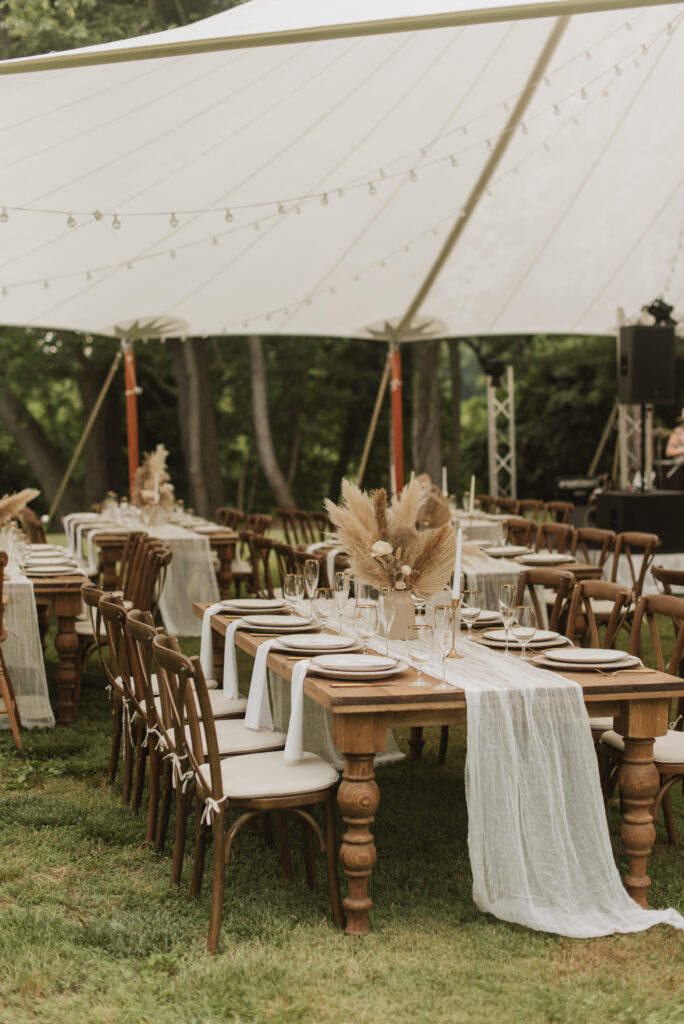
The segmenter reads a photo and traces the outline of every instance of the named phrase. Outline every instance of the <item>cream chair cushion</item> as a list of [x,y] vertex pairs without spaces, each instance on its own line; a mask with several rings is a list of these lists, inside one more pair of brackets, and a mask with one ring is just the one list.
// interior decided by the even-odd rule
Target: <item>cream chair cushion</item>
[[[281,750],[226,758],[221,763],[223,793],[230,799],[248,799],[272,797],[291,796],[322,790],[334,785],[338,779],[338,773],[329,763],[316,755],[305,751],[301,760],[296,762],[285,761]],[[210,766],[206,764],[199,769],[206,786],[210,788]]]
[[[684,732],[673,730],[669,730],[667,734],[655,739],[654,750],[654,761],[665,764],[684,764]],[[601,736],[601,742],[614,749],[624,751],[624,740],[622,736],[613,730],[609,730]]]
[[[231,755],[240,755],[259,751],[282,750],[285,743],[285,734],[276,730],[263,729],[257,730],[247,728],[242,719],[223,719],[215,723],[219,752],[222,756]],[[200,725],[204,755],[208,754],[204,727]],[[189,746],[191,743],[190,729],[186,728],[186,739]]]

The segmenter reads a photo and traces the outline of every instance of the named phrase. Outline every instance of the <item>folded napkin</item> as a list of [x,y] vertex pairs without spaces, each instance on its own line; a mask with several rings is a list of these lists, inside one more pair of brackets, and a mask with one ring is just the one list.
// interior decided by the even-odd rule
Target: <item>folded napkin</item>
[[316,542],[307,546],[305,551],[308,553],[313,553],[328,546],[328,542],[324,541]]
[[213,679],[215,670],[214,666],[211,621],[213,615],[217,614],[223,610],[221,603],[215,603],[207,607],[202,618],[200,650],[200,660],[204,676],[206,680]]
[[279,642],[280,637],[272,637],[263,642],[258,649],[255,657],[244,723],[246,727],[254,730],[267,729],[273,730],[273,722],[267,683],[267,658],[271,647]]
[[227,627],[225,638],[224,660],[223,671],[223,679],[222,683],[224,695],[229,699],[235,699],[239,698],[237,660],[235,646],[235,634],[236,630],[244,625],[242,619],[236,619]]
[[300,761],[303,755],[303,687],[305,678],[310,665],[310,659],[305,659],[296,663],[293,669],[291,683],[291,711],[284,753],[284,761]]
[[345,551],[342,547],[335,547],[328,552],[326,559],[326,570],[329,588],[330,587],[334,589],[335,581],[335,567],[336,557]]

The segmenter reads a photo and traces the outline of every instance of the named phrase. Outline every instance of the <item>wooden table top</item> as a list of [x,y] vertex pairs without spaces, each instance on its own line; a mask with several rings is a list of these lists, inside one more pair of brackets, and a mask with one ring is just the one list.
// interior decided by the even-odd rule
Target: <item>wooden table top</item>
[[[320,704],[338,713],[363,710],[389,712],[413,709],[457,710],[466,708],[466,693],[457,687],[447,690],[419,688],[408,685],[418,675],[412,667],[392,677],[391,681],[348,683],[308,674],[305,683],[305,692]],[[576,672],[561,670],[558,674],[581,685],[586,703],[654,698],[684,694],[684,679],[661,672],[637,672],[627,669],[611,677],[598,672]],[[299,655],[290,655],[272,651],[267,659],[270,667],[289,682],[294,664],[303,658]],[[261,644],[272,637],[266,635],[237,630],[236,644],[253,657]],[[227,627],[237,616],[219,614],[213,617],[213,627],[220,634],[225,635]],[[201,617],[208,604],[196,603],[193,607],[195,614]],[[441,681],[424,673],[424,677],[437,684]]]

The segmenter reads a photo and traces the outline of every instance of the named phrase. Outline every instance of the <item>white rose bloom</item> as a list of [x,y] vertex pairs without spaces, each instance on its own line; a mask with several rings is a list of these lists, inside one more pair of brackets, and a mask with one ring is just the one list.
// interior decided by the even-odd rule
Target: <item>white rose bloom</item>
[[371,552],[372,556],[378,557],[392,554],[392,545],[385,541],[379,540],[372,545]]
[[405,564],[403,565],[402,565],[400,570],[403,575],[407,576],[411,575],[412,571],[411,567],[409,565]]

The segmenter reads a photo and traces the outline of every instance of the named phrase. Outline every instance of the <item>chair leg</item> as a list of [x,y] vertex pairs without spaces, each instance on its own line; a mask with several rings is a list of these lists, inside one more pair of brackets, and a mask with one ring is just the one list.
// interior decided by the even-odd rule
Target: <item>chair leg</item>
[[278,838],[278,843],[282,872],[284,880],[288,881],[292,879],[292,870],[290,854],[287,813],[281,809],[276,812],[276,818]]
[[679,844],[671,798],[671,792],[669,788],[665,794],[662,802],[664,817],[668,838],[668,842],[676,848],[679,848]]
[[208,952],[216,953],[220,934],[224,898],[225,880],[225,813],[222,808],[212,816],[212,829],[214,844],[214,857],[212,895],[210,922],[207,944]]
[[326,867],[332,915],[335,925],[340,928],[345,928],[345,919],[340,889],[338,867],[338,855],[336,845],[335,820],[333,798],[331,795],[323,805],[324,814],[325,846]]
[[148,808],[145,845],[153,845],[156,833],[159,803],[159,778],[160,756],[153,738],[149,738],[149,785]]
[[271,849],[275,849],[275,844],[272,821],[269,812],[263,812],[261,815],[261,821],[264,840],[267,846]]
[[305,873],[308,888],[312,891],[318,891],[318,882],[314,854],[312,830],[306,821],[302,819],[300,821],[302,832]]
[[116,777],[120,755],[123,721],[123,710],[122,703],[116,695],[114,698],[112,743],[110,757],[110,761],[107,781],[109,785],[113,785]]
[[186,835],[187,813],[187,796],[182,791],[182,785],[177,781],[176,792],[176,811],[175,836],[170,881],[171,886],[179,885],[181,879]]
[[145,723],[139,720],[137,723],[136,736],[136,756],[135,783],[133,791],[133,799],[132,806],[135,811],[139,812],[141,806],[145,777],[145,769],[147,757],[147,747],[143,746],[145,730]]
[[12,685],[11,680],[9,676],[1,649],[0,650],[0,695],[4,703],[15,745],[18,751],[23,751],[23,746],[21,736],[19,730],[20,718]]
[[442,765],[445,761],[447,752],[449,736],[449,726],[441,726],[440,739],[437,763]]
[[169,760],[165,758],[163,769],[162,793],[161,797],[156,838],[155,839],[155,851],[161,852],[165,844],[169,821],[171,801],[173,793],[172,780],[172,767]]
[[195,802],[196,820],[196,827],[193,863],[193,869],[188,897],[189,900],[198,897],[201,891],[204,871],[208,830],[207,826],[201,822],[203,805],[200,799],[196,798]]
[[[133,748],[131,740],[130,729],[128,726],[128,722],[124,720],[123,727],[124,751],[124,772],[122,796],[122,806],[128,805],[130,801],[133,778]],[[126,719],[126,714],[123,718]]]

